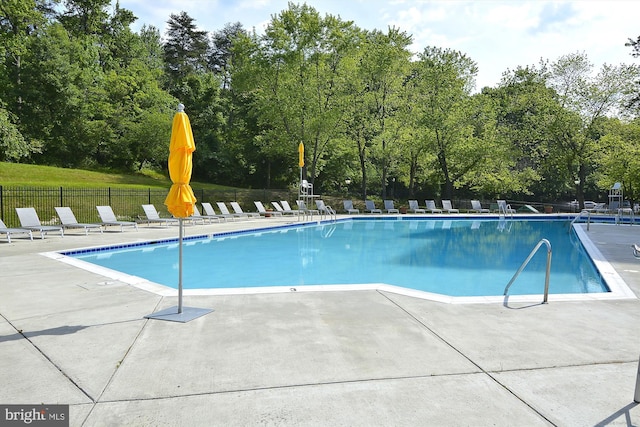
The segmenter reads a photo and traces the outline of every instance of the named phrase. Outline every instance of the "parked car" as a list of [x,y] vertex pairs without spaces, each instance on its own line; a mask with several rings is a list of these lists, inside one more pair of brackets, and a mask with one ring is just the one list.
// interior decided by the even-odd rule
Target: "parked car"
[[[593,209],[596,207],[597,203],[593,201],[584,201],[584,209]],[[571,210],[576,211],[579,209],[579,202],[576,200],[572,200],[574,201],[570,202],[570,206]]]

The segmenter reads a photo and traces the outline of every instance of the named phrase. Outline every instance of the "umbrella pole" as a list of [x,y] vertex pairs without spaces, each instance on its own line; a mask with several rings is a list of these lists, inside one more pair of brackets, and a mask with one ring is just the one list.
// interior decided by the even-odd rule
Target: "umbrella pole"
[[181,314],[183,312],[182,299],[182,292],[183,288],[182,279],[183,273],[182,275],[183,261],[183,218],[180,217],[179,220],[179,280],[178,287],[179,285],[178,292],[178,314]]

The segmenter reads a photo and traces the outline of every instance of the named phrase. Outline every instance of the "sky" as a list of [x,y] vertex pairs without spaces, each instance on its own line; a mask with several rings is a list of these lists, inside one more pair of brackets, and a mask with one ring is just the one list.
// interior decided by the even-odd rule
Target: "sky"
[[[640,64],[640,60],[631,56],[632,48],[624,46],[629,38],[636,39],[640,34],[639,14],[640,2],[636,0],[592,0],[570,1],[514,0],[308,0],[291,2],[310,5],[322,15],[331,14],[364,29],[386,31],[391,25],[411,35],[414,43],[409,48],[416,54],[429,45],[461,51],[478,64],[476,87],[495,86],[499,83],[503,72],[530,65],[538,65],[541,59],[553,62],[565,54],[585,53],[593,64],[595,74],[603,65]],[[171,15],[186,11],[200,29],[211,32],[220,30],[228,23],[240,22],[246,30],[255,29],[261,35],[273,16],[288,8],[288,0],[119,0],[120,7],[131,10],[139,20],[132,26],[136,32],[143,24],[156,26],[164,37],[167,21]]]

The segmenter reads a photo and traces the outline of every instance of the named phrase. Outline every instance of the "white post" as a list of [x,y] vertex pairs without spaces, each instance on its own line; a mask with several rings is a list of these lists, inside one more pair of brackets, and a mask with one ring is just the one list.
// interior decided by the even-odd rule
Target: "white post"
[[[303,169],[304,168],[300,167],[300,178],[298,190],[298,200],[304,200],[303,195],[303,190],[302,186],[303,180]],[[300,208],[298,206],[298,221],[300,220],[301,212]]]
[[640,403],[640,359],[639,361],[638,368],[636,378],[636,383],[634,397],[634,402],[639,403]]

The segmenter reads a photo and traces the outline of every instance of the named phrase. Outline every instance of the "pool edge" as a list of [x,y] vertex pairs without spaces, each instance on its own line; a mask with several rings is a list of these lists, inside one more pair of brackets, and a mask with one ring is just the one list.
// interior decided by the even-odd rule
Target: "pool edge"
[[[451,296],[406,288],[382,283],[343,285],[339,284],[329,285],[282,286],[262,287],[206,289],[183,289],[184,296],[207,296],[280,293],[373,290],[387,292],[443,303],[452,304],[502,303],[511,302],[540,302],[543,294],[502,296]],[[581,294],[548,294],[549,302],[638,299],[626,283],[597,248],[579,224],[573,224],[573,228],[602,277],[610,292],[585,293]],[[96,246],[86,248],[39,253],[41,255],[80,268],[161,296],[178,297],[178,289],[167,287],[140,277],[131,275],[83,261],[66,255],[83,251],[104,248],[106,246]],[[190,240],[211,238],[232,234],[240,234],[257,231],[255,228],[230,232],[214,233],[191,236]],[[334,221],[311,221],[307,223],[282,225],[258,229],[262,231],[274,229],[329,223]],[[161,240],[151,240],[143,242],[138,242],[130,246],[138,246],[157,243]],[[178,239],[162,239],[161,241],[173,241]],[[341,222],[350,219],[340,219]]]

